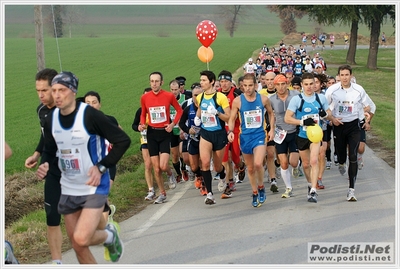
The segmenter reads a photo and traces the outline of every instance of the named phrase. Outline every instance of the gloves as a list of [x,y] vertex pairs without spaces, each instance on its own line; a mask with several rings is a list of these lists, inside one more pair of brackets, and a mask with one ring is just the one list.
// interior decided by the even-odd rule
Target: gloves
[[314,126],[315,124],[314,120],[312,118],[308,118],[304,120],[302,120],[302,126]]
[[207,113],[214,115],[217,115],[218,111],[214,106],[209,105],[207,109]]
[[200,126],[201,124],[202,123],[200,118],[196,116],[194,119],[194,123],[196,126]]
[[366,128],[365,124],[366,122],[365,118],[359,121],[361,122],[359,123],[361,128],[365,130],[365,126]]
[[327,117],[327,114],[325,110],[321,109],[320,109],[319,113],[318,113],[321,118],[324,119]]

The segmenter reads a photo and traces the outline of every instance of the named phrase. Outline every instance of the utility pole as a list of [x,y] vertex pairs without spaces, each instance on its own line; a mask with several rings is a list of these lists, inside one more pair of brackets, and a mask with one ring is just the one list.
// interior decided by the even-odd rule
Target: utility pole
[[35,5],[34,8],[34,13],[35,29],[36,49],[37,67],[37,71],[43,70],[45,67],[44,43],[43,38],[43,29],[42,10],[42,6],[40,5]]

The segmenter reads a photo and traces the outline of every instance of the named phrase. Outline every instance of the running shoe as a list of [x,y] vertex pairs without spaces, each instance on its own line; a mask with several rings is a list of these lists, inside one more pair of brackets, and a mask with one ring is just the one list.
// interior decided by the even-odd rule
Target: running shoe
[[261,188],[263,189],[258,189],[258,198],[260,203],[262,204],[266,201],[266,197],[265,188]]
[[292,196],[292,188],[286,188],[285,193],[283,193],[281,197],[284,198],[288,198]]
[[271,192],[275,193],[279,192],[276,180],[274,179],[272,179],[270,185],[270,191],[273,191]]
[[321,179],[318,179],[317,184],[317,188],[320,189],[324,189],[325,187],[323,184]]
[[150,201],[154,200],[155,198],[155,192],[153,191],[149,191],[146,197],[145,196],[145,200]]
[[236,191],[235,181],[231,180],[229,182],[229,187],[231,191]]
[[213,179],[216,180],[220,180],[220,176],[219,173],[216,173]]
[[245,173],[246,167],[244,163],[241,164],[243,165],[239,168],[238,175],[238,179],[241,181],[243,181],[245,177]]
[[189,171],[188,169],[188,176],[190,181],[194,181],[195,180],[195,176],[194,172],[190,169]]
[[169,188],[171,189],[175,189],[176,187],[176,179],[177,177],[174,171],[173,171],[171,175],[170,177],[169,175]]
[[327,161],[326,164],[326,170],[330,170],[331,168],[331,161]]
[[189,179],[188,171],[186,170],[182,170],[182,177],[184,181],[188,181]]
[[238,183],[242,183],[243,181],[244,180],[240,180],[239,177],[238,172],[233,173],[235,174],[234,177],[235,182]]
[[298,167],[299,171],[299,177],[305,176],[304,175],[304,174],[301,168],[301,166]]
[[276,178],[280,179],[281,177],[281,167],[276,167],[275,170],[276,174]]
[[313,191],[309,193],[308,198],[308,202],[310,202],[317,203],[317,199],[316,196],[317,198],[317,193],[314,191]]
[[166,195],[160,194],[156,200],[155,200],[154,204],[160,204],[164,203],[166,199]]
[[109,206],[110,210],[109,211],[108,222],[112,222],[113,221],[113,217],[116,211],[116,206],[112,204],[110,205]]
[[255,207],[260,207],[261,205],[261,203],[259,201],[258,194],[253,194],[252,197],[252,206]]
[[224,188],[226,189],[224,191],[221,195],[221,199],[225,199],[233,197],[232,196],[232,192],[228,185]]
[[292,169],[292,174],[293,178],[298,178],[299,176],[300,171],[299,173],[299,167],[295,167],[293,168]]
[[210,171],[212,172],[214,169],[213,159],[211,159],[210,162]]
[[339,164],[339,167],[338,168],[341,175],[344,176],[346,172],[346,168],[347,170],[346,165],[347,164]]
[[211,205],[216,204],[216,202],[211,192],[210,191],[207,195],[206,199],[205,200],[205,204],[207,205]]
[[363,161],[362,157],[358,157],[360,158],[357,158],[358,170],[362,170],[363,166]]
[[202,185],[203,180],[202,177],[196,177],[195,183],[195,187],[196,189],[200,189]]
[[219,191],[222,192],[225,190],[225,184],[226,186],[225,181],[224,179],[219,179],[218,188]]
[[9,241],[5,240],[4,248],[5,252],[4,254],[5,256],[5,264],[19,264],[19,262],[15,256],[14,253],[13,247],[12,245]]
[[182,180],[182,175],[177,175],[176,178],[176,183],[180,183]]
[[108,223],[105,229],[109,231],[113,234],[113,239],[112,243],[108,244],[104,243],[104,247],[108,248],[110,260],[113,262],[118,262],[121,257],[122,257],[124,248],[123,243],[119,236],[117,229],[113,223]]
[[208,191],[207,193],[207,188],[204,186],[203,185],[200,189],[200,195],[203,196],[207,195]]
[[335,166],[338,166],[339,165],[338,158],[336,154],[334,154],[334,162]]
[[352,188],[349,188],[347,195],[347,201],[357,201],[356,196],[355,198],[354,191],[356,191]]

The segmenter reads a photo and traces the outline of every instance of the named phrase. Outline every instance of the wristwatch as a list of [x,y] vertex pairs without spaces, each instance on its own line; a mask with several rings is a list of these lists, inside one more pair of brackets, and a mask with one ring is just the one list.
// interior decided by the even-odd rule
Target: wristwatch
[[96,165],[98,168],[101,174],[104,174],[107,170],[107,168],[101,164],[99,163],[96,164]]

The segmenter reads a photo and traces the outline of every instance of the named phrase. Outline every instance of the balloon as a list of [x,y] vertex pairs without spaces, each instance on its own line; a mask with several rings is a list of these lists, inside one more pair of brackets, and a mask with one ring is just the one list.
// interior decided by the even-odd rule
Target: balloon
[[202,62],[206,63],[210,62],[213,58],[214,53],[213,52],[212,48],[210,47],[201,46],[198,50],[197,55],[198,53],[198,57]]
[[322,141],[323,136],[323,132],[321,127],[319,125],[315,125],[313,126],[307,126],[306,133],[308,138],[311,142],[316,143]]
[[218,31],[216,26],[212,21],[208,20],[204,20],[198,24],[196,28],[196,35],[201,44],[206,47],[209,47],[217,37]]

